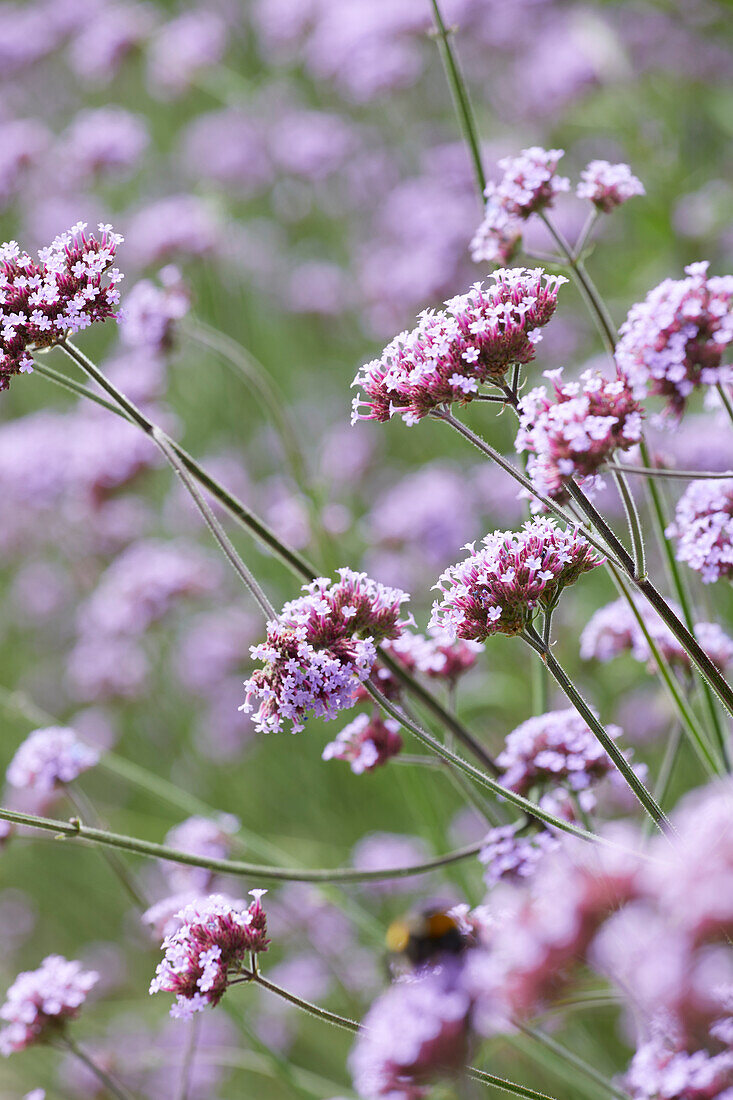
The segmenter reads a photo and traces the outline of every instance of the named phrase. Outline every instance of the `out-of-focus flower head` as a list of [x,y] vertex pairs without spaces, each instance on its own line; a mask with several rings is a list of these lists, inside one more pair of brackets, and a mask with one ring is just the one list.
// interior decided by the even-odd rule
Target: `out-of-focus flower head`
[[386,421],[396,414],[411,426],[438,407],[455,402],[466,404],[477,394],[480,384],[501,384],[511,365],[529,363],[535,357],[535,346],[541,336],[538,330],[549,322],[556,308],[558,288],[567,280],[560,276],[548,275],[541,269],[514,268],[492,272],[493,285],[474,284],[468,292],[446,301],[446,310],[422,312],[418,326],[410,332],[402,332],[385,348],[380,358],[363,365],[352,385],[362,387],[365,395],[354,399],[353,420],[366,419]]
[[139,161],[149,142],[148,130],[143,118],[116,105],[81,111],[75,118],[61,139],[61,146],[59,152],[64,168],[73,179],[80,180],[108,175],[119,179]]
[[666,534],[677,540],[676,558],[700,573],[704,583],[712,583],[721,578],[730,578],[733,574],[733,479],[709,480],[691,481],[677,504],[674,521],[667,529]]
[[534,388],[521,399],[519,406],[520,425],[515,444],[518,452],[530,451],[527,471],[537,492],[558,499],[564,499],[566,481],[571,478],[592,479],[599,468],[618,451],[628,450],[641,440],[643,410],[633,396],[625,379],[606,380],[599,371],[585,370],[578,382],[563,382],[561,370],[544,372],[553,387],[550,393],[545,385]]
[[107,225],[99,225],[100,240],[85,234],[86,223],[80,222],[69,231],[57,237],[49,247],[40,250],[36,262],[13,241],[0,246],[0,390],[7,389],[11,375],[32,371],[32,350],[49,347],[99,321],[114,317],[119,298],[118,284],[124,276],[113,265],[117,248],[124,238]]
[[384,719],[378,714],[361,714],[344,728],[337,736],[335,740],[326,745],[321,756],[325,760],[335,759],[349,762],[353,774],[362,774],[384,764],[401,751],[403,742],[399,732],[399,723],[390,718]]
[[541,609],[553,608],[563,589],[578,580],[582,574],[602,564],[602,560],[579,532],[560,528],[551,518],[540,518],[527,522],[519,532],[498,531],[485,536],[479,549],[468,543],[469,557],[444,571],[435,587],[444,595],[434,605],[431,623],[444,629],[453,637],[482,642],[494,634],[520,634]]
[[221,895],[213,895],[185,906],[177,916],[181,923],[179,928],[163,940],[164,958],[158,966],[150,988],[150,994],[163,991],[176,994],[176,1001],[171,1009],[171,1016],[186,1019],[210,1005],[217,1005],[224,993],[231,978],[240,972],[250,952],[258,953],[267,950],[266,919],[260,900],[266,890],[250,891],[255,900],[249,904],[243,900],[233,901]]
[[227,47],[228,29],[223,19],[214,12],[201,7],[184,13],[164,24],[151,39],[148,51],[148,73],[150,89],[162,98],[168,99],[177,97],[193,84],[203,71],[221,61]]
[[529,835],[518,835],[515,826],[501,826],[493,829],[485,836],[484,845],[479,854],[479,860],[485,867],[484,878],[489,888],[501,881],[520,881],[534,874],[539,864],[546,854],[557,847],[558,841],[552,834],[545,830]]
[[632,197],[645,194],[644,186],[638,178],[633,175],[628,164],[622,163],[613,164],[604,160],[593,160],[581,173],[581,178],[576,190],[576,195],[593,203],[600,212],[609,213]]
[[190,194],[176,194],[153,202],[143,207],[130,217],[126,234],[131,258],[141,266],[169,263],[181,259],[197,258],[211,253],[220,241],[220,231],[214,211],[202,197]]
[[0,1009],[0,1017],[9,1024],[0,1034],[0,1053],[6,1056],[42,1041],[55,1031],[62,1028],[67,1021],[76,1017],[89,992],[100,978],[95,971],[85,971],[80,962],[67,960],[60,955],[49,955],[37,970],[20,973],[7,991],[5,1002]]
[[62,727],[48,727],[34,730],[20,746],[7,769],[7,781],[16,788],[28,788],[41,793],[50,793],[60,786],[71,782],[85,771],[95,766],[99,760],[99,752],[81,741],[73,729]]
[[175,332],[175,323],[185,317],[190,305],[190,295],[179,270],[174,265],[167,265],[158,274],[160,287],[147,278],[135,284],[125,297],[120,319],[120,335],[122,343],[134,349],[146,348],[157,354],[163,354],[172,348]]
[[396,640],[387,644],[385,648],[392,654],[411,672],[419,672],[433,679],[448,681],[453,684],[476,663],[478,654],[483,652],[483,646],[479,643],[453,637],[450,633],[436,626],[429,627],[428,637],[407,630]]
[[261,703],[252,719],[263,732],[282,730],[284,721],[291,721],[293,733],[302,730],[308,713],[328,719],[355,703],[357,686],[369,677],[376,658],[375,643],[398,637],[405,623],[400,617],[400,607],[409,597],[402,591],[387,587],[347,568],[341,568],[337,583],[321,577],[303,587],[304,595],[286,604],[277,620],[268,623],[266,642],[251,649],[252,658],[263,660],[264,667],[255,671],[245,685],[247,693],[243,709],[248,713],[254,712],[253,697]]
[[733,276],[707,276],[708,262],[689,264],[685,269],[686,278],[679,280],[666,279],[649,293],[644,301],[633,305],[620,331],[620,338],[616,348],[616,360],[619,371],[628,381],[637,399],[643,399],[649,393],[666,398],[668,411],[677,417],[681,414],[689,397],[697,387],[730,382],[731,367],[723,363],[723,357],[733,338]]
[[[169,831],[164,841],[167,845],[190,854],[213,859],[226,859],[230,853],[232,835],[238,831],[240,823],[233,815],[220,814],[216,820],[195,816],[189,818]],[[204,867],[198,867],[167,863],[162,866],[170,888],[182,894],[185,890],[204,896],[211,888],[215,873]]]

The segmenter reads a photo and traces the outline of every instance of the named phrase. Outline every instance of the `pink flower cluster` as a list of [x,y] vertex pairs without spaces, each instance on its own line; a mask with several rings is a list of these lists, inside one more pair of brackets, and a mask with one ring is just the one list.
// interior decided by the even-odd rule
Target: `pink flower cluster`
[[175,323],[185,317],[190,305],[190,297],[179,270],[172,264],[162,268],[158,275],[160,286],[147,279],[139,281],[125,297],[124,306],[120,316],[120,335],[122,343],[134,349],[145,348],[156,354],[161,355],[170,350],[173,344]]
[[49,955],[37,970],[20,973],[7,991],[5,1002],[0,1009],[0,1018],[8,1022],[8,1026],[0,1033],[0,1053],[6,1056],[24,1049],[36,1042],[44,1040],[51,1033],[62,1028],[67,1021],[76,1017],[89,992],[100,978],[96,971],[85,971],[80,962],[68,960],[58,955]]
[[403,744],[399,731],[399,723],[390,718],[383,719],[379,713],[359,715],[337,735],[336,739],[325,747],[322,754],[324,760],[335,759],[348,762],[354,774],[362,774],[384,764],[391,758],[399,754]]
[[[618,599],[596,611],[583,630],[580,640],[580,655],[582,659],[607,662],[629,651],[636,660],[653,665],[653,658],[647,641],[636,618],[625,599]],[[689,655],[665,624],[646,602],[637,601],[637,606],[649,633],[666,660],[675,667],[686,670],[691,668]],[[733,641],[716,622],[699,622],[694,625],[694,635],[716,665],[721,669],[733,662]],[[678,616],[682,616],[682,610],[670,600],[670,605]]]
[[680,416],[692,391],[702,385],[712,385],[731,380],[731,369],[721,361],[733,338],[733,276],[707,276],[708,263],[700,261],[685,268],[686,278],[681,280],[666,279],[649,293],[644,301],[633,305],[620,331],[620,337],[616,350],[616,360],[619,371],[628,381],[637,399],[643,399],[648,392],[664,397],[672,414]]
[[[529,718],[507,736],[504,748],[495,760],[502,770],[501,781],[504,786],[523,795],[528,794],[534,786],[566,784],[573,791],[585,791],[613,770],[613,763],[588,726],[574,709],[550,712]],[[610,737],[617,739],[623,731],[617,726],[610,725],[605,727]]]
[[487,835],[479,855],[479,861],[485,866],[484,879],[487,886],[491,888],[501,881],[520,881],[533,875],[546,855],[557,847],[559,842],[548,830],[524,836],[518,835],[515,825],[495,827]]
[[455,402],[465,404],[473,399],[482,384],[500,384],[511,365],[529,363],[535,357],[535,344],[542,338],[538,330],[549,322],[556,308],[558,288],[567,280],[561,276],[549,275],[538,269],[515,268],[492,272],[493,285],[474,284],[468,292],[446,301],[446,310],[424,310],[415,329],[399,334],[384,350],[380,358],[365,364],[357,374],[353,385],[362,387],[366,397],[354,398],[352,423],[362,419],[386,421],[396,414],[411,426],[438,407]]
[[443,593],[442,601],[434,603],[432,622],[459,638],[482,641],[495,634],[519,635],[540,610],[553,607],[563,589],[578,580],[582,574],[603,563],[579,532],[560,528],[552,518],[539,518],[527,522],[519,532],[499,531],[486,535],[477,551],[474,543],[468,544],[469,556],[443,573],[435,587]]
[[267,950],[266,917],[260,900],[265,890],[252,890],[254,901],[249,904],[243,900],[233,901],[221,895],[213,895],[186,905],[176,916],[181,925],[163,940],[164,958],[158,966],[149,993],[168,992],[176,994],[176,1001],[170,1010],[173,1017],[187,1018],[220,1001],[231,979],[241,971],[250,952],[259,953]]
[[546,371],[544,375],[551,382],[554,393],[549,393],[545,385],[532,389],[519,403],[520,428],[516,438],[516,450],[532,453],[526,469],[538,493],[558,499],[563,499],[566,481],[571,478],[589,479],[618,450],[627,450],[641,440],[643,410],[633,396],[625,379],[606,380],[599,371],[584,371],[578,382],[562,382],[562,370]]
[[[211,859],[226,859],[230,853],[232,837],[240,827],[240,821],[232,815],[221,814],[214,820],[198,816],[190,817],[169,831],[164,841],[167,845],[184,852]],[[211,889],[214,873],[206,868],[172,863],[163,865],[164,874],[171,888],[180,892],[189,891],[203,894]]]
[[691,482],[677,504],[674,521],[668,528],[665,534],[677,540],[676,558],[700,573],[704,583],[713,583],[719,579],[733,577],[733,479],[716,480],[697,480]]
[[532,147],[522,151],[519,156],[504,158],[498,162],[504,174],[498,183],[489,182],[484,193],[487,201],[484,219],[471,242],[471,255],[475,262],[485,262],[509,263],[521,241],[523,221],[532,214],[552,206],[556,194],[569,190],[569,179],[556,175],[558,163],[565,153],[560,149],[546,150],[539,147]]
[[576,195],[580,198],[589,200],[601,213],[608,213],[635,196],[645,194],[644,186],[638,178],[633,175],[628,164],[622,163],[613,164],[604,160],[593,160],[581,173],[580,181],[576,189]]
[[85,234],[86,223],[80,222],[38,253],[37,263],[13,241],[0,246],[0,390],[7,389],[11,375],[32,370],[32,349],[52,346],[95,322],[115,317],[115,309],[119,301],[117,285],[123,277],[113,265],[117,247],[124,239],[108,225],[99,224],[100,240]]
[[252,717],[261,732],[281,731],[284,721],[292,722],[292,732],[302,731],[308,711],[328,720],[355,702],[358,685],[368,679],[376,659],[375,643],[398,637],[406,622],[400,619],[400,607],[409,597],[402,591],[387,587],[347,568],[341,568],[336,584],[322,577],[303,587],[304,595],[286,604],[277,620],[268,623],[266,642],[251,648],[251,657],[264,661],[264,668],[256,670],[245,684],[246,698],[242,709],[249,714],[254,710],[252,698],[258,699],[260,705]]
[[405,630],[399,638],[387,644],[385,648],[409,671],[423,674],[432,679],[446,681],[453,684],[476,663],[478,654],[484,651],[480,643],[452,637],[449,632],[433,625],[426,636]]
[[20,746],[7,769],[7,782],[16,788],[33,790],[44,794],[51,793],[61,785],[71,782],[86,770],[95,766],[99,760],[98,751],[82,742],[72,728],[49,727],[34,730]]

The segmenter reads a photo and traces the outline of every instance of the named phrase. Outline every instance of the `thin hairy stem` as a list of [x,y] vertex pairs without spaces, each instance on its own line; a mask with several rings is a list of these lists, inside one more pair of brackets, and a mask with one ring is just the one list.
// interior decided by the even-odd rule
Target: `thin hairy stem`
[[526,1098],[530,1100],[555,1100],[551,1096],[515,1082],[510,1081],[475,1067],[468,1067],[465,1074],[474,1080],[489,1084],[496,1088],[509,1094]]
[[158,427],[154,426],[151,432],[152,438],[168,461],[184,487],[190,495],[217,543],[239,578],[258,604],[264,615],[266,622],[277,618],[275,610],[263,590],[234,547],[223,528],[208,505],[165,435]]
[[116,1100],[132,1100],[131,1094],[119,1084],[80,1047],[78,1043],[69,1036],[68,1032],[64,1031],[59,1038],[59,1043],[65,1047],[88,1069]]
[[659,467],[637,466],[625,464],[615,461],[616,470],[621,470],[626,474],[639,475],[651,478],[686,480],[720,480],[733,478],[733,471],[718,472],[714,471],[701,471],[674,469]]
[[[363,882],[412,877],[475,856],[481,849],[482,843],[472,844],[419,864],[365,871],[354,868],[316,869],[286,868],[255,864],[243,861],[211,858],[196,855],[153,842],[89,826],[76,817],[68,821],[47,818],[0,807],[0,819],[19,825],[51,832],[60,840],[83,840],[154,858],[189,866],[202,867],[216,873],[257,878],[262,880],[324,883]],[[483,775],[476,769],[471,769],[478,776]]]
[[[103,849],[101,853],[110,868],[136,907],[143,913],[148,907],[148,902],[132,874],[113,849]],[[99,828],[105,827],[103,823],[91,802],[78,786],[66,785],[65,792],[67,797],[78,813]]]
[[600,214],[599,210],[593,205],[573,249],[573,254],[576,260],[582,257],[582,254],[587,244],[598,221]]
[[192,1019],[188,1021],[188,1035],[186,1039],[181,1066],[180,1082],[178,1093],[178,1100],[188,1100],[193,1067],[200,1030],[201,1019],[200,1014],[195,1014]]
[[717,390],[724,408],[730,420],[733,424],[733,401],[726,385],[722,383],[718,383],[716,386]]
[[529,626],[522,636],[541,658],[564,693],[594,734],[608,755],[612,760],[641,805],[660,828],[671,829],[668,821],[652,795],[641,781],[621,751],[602,725],[573,682],[554,656],[550,647],[546,646],[534,627]]
[[436,24],[435,35],[438,40],[446,74],[453,98],[460,127],[467,145],[473,166],[475,178],[482,205],[486,182],[476,124],[468,90],[450,41],[449,33],[445,25],[437,0],[431,0],[432,8]]
[[636,504],[624,473],[620,471],[616,463],[612,461],[610,467],[623,505],[632,546],[635,576],[644,576],[646,572],[646,554],[642,527]]
[[525,1035],[546,1049],[550,1051],[560,1059],[593,1081],[618,1100],[628,1100],[628,1094],[615,1087],[604,1075],[563,1044],[540,1030],[515,1020],[515,1026]]

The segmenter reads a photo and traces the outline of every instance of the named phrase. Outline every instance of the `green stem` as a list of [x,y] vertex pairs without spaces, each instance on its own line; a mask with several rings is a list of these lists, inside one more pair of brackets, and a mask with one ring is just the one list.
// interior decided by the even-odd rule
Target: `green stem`
[[628,786],[636,796],[641,805],[660,828],[671,829],[669,822],[649,791],[638,777],[620,750],[584,699],[573,682],[531,625],[523,636],[528,643],[539,655],[562,690],[591,730],[623,776]]
[[189,474],[165,435],[157,427],[153,427],[151,434],[153,439],[192,498],[219,547],[244,585],[254,598],[263,612],[266,622],[278,618],[275,610],[254,576],[244,563]]
[[726,386],[722,383],[718,383],[716,387],[724,407],[732,423],[733,423],[733,402],[731,399],[730,394]]
[[653,478],[687,480],[725,480],[733,478],[733,471],[718,472],[714,471],[699,471],[672,469],[661,467],[638,466],[623,464],[616,461],[615,466],[626,474],[634,474]]
[[[340,882],[363,882],[412,877],[475,856],[482,847],[481,843],[472,844],[425,862],[398,868],[389,868],[365,871],[352,868],[322,869],[295,869],[253,864],[244,861],[209,858],[195,855],[160,844],[89,826],[77,818],[66,821],[28,814],[0,807],[0,819],[20,825],[52,832],[60,839],[79,839],[158,859],[190,866],[202,867],[216,873],[250,877],[263,880],[323,883]],[[478,776],[483,775],[476,769],[471,769]],[[565,829],[580,835],[579,830]]]
[[642,528],[638,510],[625,475],[618,467],[616,463],[612,461],[610,467],[622,501],[630,535],[634,562],[634,576],[644,576],[646,572],[646,555]]
[[527,1086],[516,1083],[492,1074],[484,1070],[480,1070],[475,1067],[468,1067],[466,1073],[471,1079],[485,1083],[509,1094],[526,1098],[530,1100],[555,1100],[551,1096],[533,1089]]
[[518,1029],[524,1034],[554,1054],[559,1058],[599,1085],[612,1096],[620,1100],[628,1100],[628,1094],[618,1089],[601,1073],[568,1048],[543,1032],[528,1025],[515,1022]]
[[60,1037],[60,1041],[100,1082],[116,1100],[131,1100],[131,1094],[123,1088],[78,1045],[65,1031]]
[[201,1022],[200,1014],[196,1014],[188,1023],[189,1030],[183,1055],[181,1066],[180,1082],[178,1094],[178,1100],[187,1100],[189,1095],[191,1074],[195,1057]]
[[468,147],[482,204],[486,185],[486,178],[483,166],[479,141],[475,119],[466,84],[453,51],[450,40],[437,0],[431,0],[436,26],[435,34],[440,44],[440,48],[460,127]]
[[[143,912],[148,908],[148,903],[128,869],[118,857],[114,850],[102,850],[102,854],[114,874],[117,878],[136,907]],[[97,827],[102,827],[103,824],[93,805],[78,786],[74,790],[69,784],[65,790],[67,797],[79,814],[84,816]]]

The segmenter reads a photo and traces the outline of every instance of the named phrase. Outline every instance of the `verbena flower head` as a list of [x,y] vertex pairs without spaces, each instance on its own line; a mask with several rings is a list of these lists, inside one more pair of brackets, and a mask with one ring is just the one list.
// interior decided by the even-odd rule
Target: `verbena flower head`
[[633,306],[621,330],[616,352],[618,370],[627,379],[638,399],[643,399],[647,392],[664,397],[672,414],[681,415],[688,398],[696,387],[730,381],[731,369],[721,361],[733,338],[733,276],[708,277],[706,261],[685,267],[686,278],[681,280],[666,279],[649,293],[644,301]]
[[387,587],[347,568],[341,568],[337,583],[321,577],[303,587],[304,595],[286,604],[277,620],[268,623],[266,642],[251,648],[251,656],[265,663],[245,684],[247,695],[242,709],[250,714],[254,709],[252,698],[258,699],[260,706],[252,718],[262,732],[282,730],[284,721],[291,721],[293,733],[302,730],[308,712],[329,720],[355,702],[358,685],[369,677],[376,658],[376,643],[398,637],[407,621],[400,618],[400,606],[409,598],[403,591]]
[[181,926],[163,940],[164,958],[158,966],[150,988],[150,994],[163,991],[176,994],[176,1002],[171,1009],[171,1016],[185,1018],[203,1010],[208,1005],[216,1005],[223,995],[231,979],[241,971],[250,952],[264,952],[269,942],[266,937],[266,918],[260,900],[265,891],[250,891],[255,900],[249,904],[243,900],[233,901],[221,895],[213,895],[185,906],[176,916]]
[[383,719],[378,713],[375,714],[361,714],[342,730],[333,741],[324,748],[322,756],[324,760],[336,759],[348,762],[354,774],[362,774],[384,764],[401,751],[403,742],[399,732],[399,723],[390,718]]
[[484,845],[479,854],[479,860],[485,866],[484,879],[489,888],[501,881],[512,881],[517,882],[531,877],[546,854],[557,847],[559,841],[549,832],[544,830],[530,835],[518,835],[515,826],[498,826],[489,832],[484,841]]
[[[191,854],[214,859],[226,859],[230,852],[232,835],[238,831],[240,824],[238,819],[232,815],[221,814],[214,820],[198,816],[192,816],[169,831],[164,842],[169,846]],[[215,874],[207,868],[188,866],[180,864],[166,863],[163,867],[164,873],[171,888],[180,892],[187,890],[203,895],[210,889]]]
[[100,978],[97,972],[84,970],[80,962],[67,960],[58,954],[46,958],[37,970],[20,973],[7,992],[5,1002],[0,1009],[0,1017],[9,1024],[0,1034],[0,1053],[6,1056],[47,1038],[64,1026],[65,1022],[76,1017],[88,994]]
[[477,550],[474,543],[466,545],[470,556],[443,572],[435,587],[443,593],[442,600],[434,604],[432,622],[459,638],[481,641],[495,634],[519,635],[541,610],[553,607],[563,589],[603,561],[579,532],[561,528],[550,518],[539,518],[527,522],[519,532],[498,531],[486,536]]
[[727,1051],[713,1055],[704,1050],[691,1052],[676,1049],[673,1043],[665,1042],[658,1034],[642,1044],[637,1050],[628,1069],[621,1082],[622,1086],[632,1100],[728,1100],[733,1090],[733,1052]]
[[362,387],[365,396],[354,399],[352,423],[362,419],[386,421],[399,414],[407,424],[412,425],[440,406],[455,402],[466,404],[477,394],[479,386],[486,383],[501,383],[511,365],[528,363],[535,357],[535,344],[542,338],[538,330],[549,322],[556,308],[558,288],[566,281],[562,276],[548,275],[541,269],[513,268],[492,272],[493,285],[474,284],[468,292],[446,301],[446,310],[424,310],[415,329],[399,334],[384,350],[380,358],[363,365],[352,385]]
[[42,793],[51,793],[61,785],[71,782],[84,772],[99,762],[99,752],[81,741],[73,729],[61,727],[49,727],[34,730],[20,746],[7,769],[6,779],[13,787],[29,789]]
[[162,268],[158,275],[160,286],[147,279],[139,281],[125,297],[123,310],[120,319],[120,335],[123,343],[133,348],[147,348],[159,355],[170,350],[174,341],[175,323],[185,317],[190,305],[190,297],[179,270],[172,264]]
[[641,440],[643,410],[635,399],[625,379],[606,380],[599,371],[584,371],[578,382],[563,382],[561,370],[544,372],[552,388],[543,385],[535,388],[522,398],[519,405],[520,425],[515,444],[518,452],[527,451],[531,454],[527,469],[535,488],[544,495],[563,499],[567,480],[574,477],[589,478],[618,450],[627,450]]
[[580,198],[589,200],[601,213],[609,213],[632,197],[645,194],[644,186],[638,178],[632,174],[630,167],[624,163],[613,164],[604,160],[593,160],[581,173],[581,178],[576,190],[576,195]]
[[480,643],[453,638],[449,632],[434,626],[429,629],[427,637],[407,630],[396,640],[387,644],[386,648],[408,671],[421,673],[432,679],[448,681],[453,684],[476,663],[477,657],[484,649]]
[[487,200],[484,218],[476,232],[470,246],[472,259],[476,262],[509,263],[521,244],[523,222],[532,214],[552,206],[556,194],[569,190],[569,179],[556,175],[557,165],[564,154],[562,150],[545,150],[536,146],[523,151],[519,156],[501,159],[498,163],[504,174],[499,183],[489,182],[484,193]]
[[431,970],[396,982],[374,1002],[365,1018],[350,1058],[350,1066],[356,1091],[366,1100],[418,1100],[429,1095],[431,1080],[460,1072],[468,1053],[470,998],[460,985],[460,966],[448,962]]
[[677,540],[676,558],[699,572],[704,583],[710,583],[733,576],[733,479],[709,480],[705,479],[691,482],[678,502],[673,523],[668,528],[665,534]]
[[0,246],[0,390],[8,388],[11,375],[32,370],[32,350],[49,347],[98,321],[114,318],[119,296],[117,285],[123,277],[113,265],[117,248],[124,239],[108,225],[99,225],[99,240],[93,235],[85,236],[86,223],[80,222],[38,253],[38,261],[34,260],[13,241]]
[[[521,794],[526,794],[536,785],[555,785],[563,783],[575,791],[585,790],[612,771],[614,764],[588,726],[574,709],[549,712],[529,718],[507,736],[505,746],[496,761],[502,772],[501,781],[504,786]],[[605,727],[612,738],[617,739],[622,732],[619,727],[610,725]]]
[[[647,640],[632,610],[624,599],[618,599],[596,611],[582,632],[580,640],[581,659],[606,662],[629,651],[636,660],[653,665],[653,657]],[[689,655],[665,624],[646,602],[637,599],[636,605],[653,640],[663,655],[672,665],[686,670],[691,667]],[[717,623],[702,622],[694,624],[693,633],[718,668],[725,668],[733,659],[733,641]],[[682,615],[682,610],[671,600],[670,605],[677,615]]]

